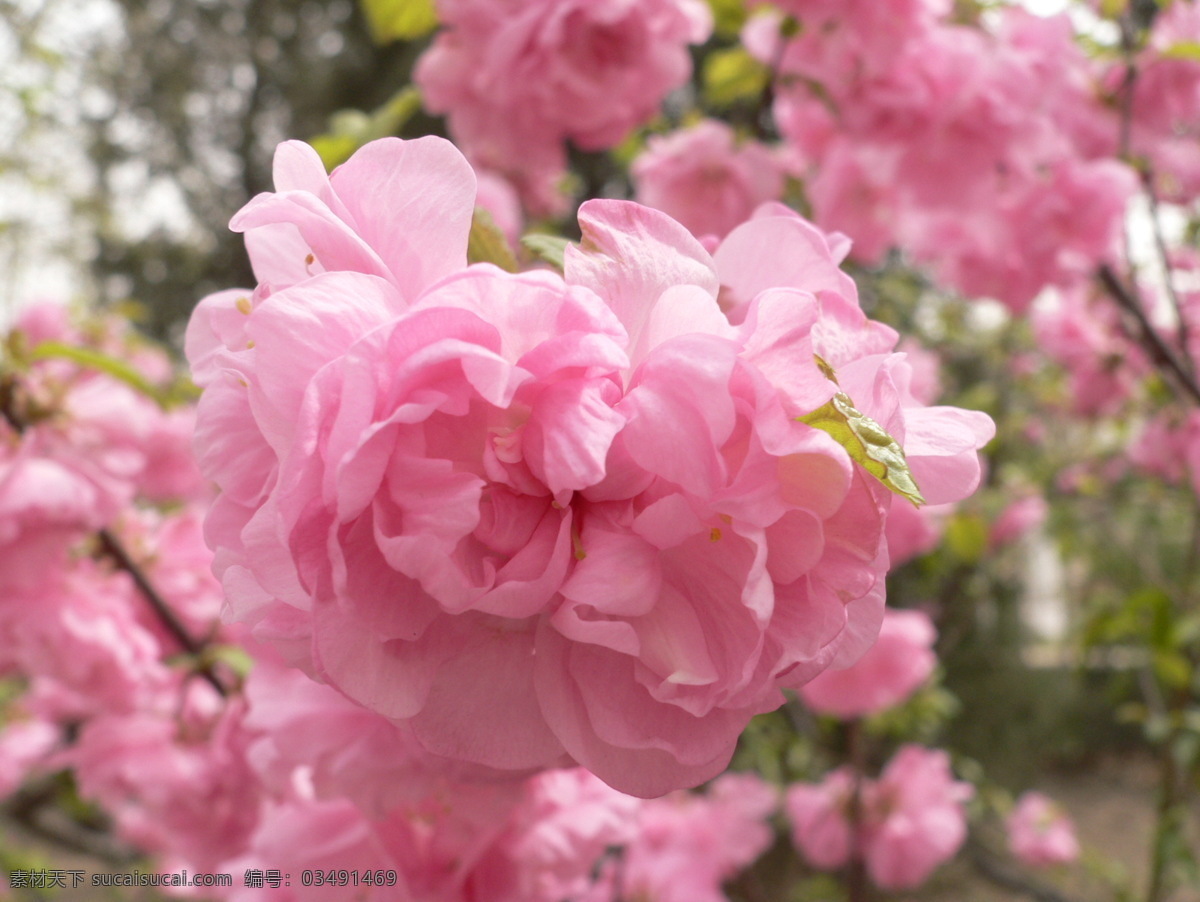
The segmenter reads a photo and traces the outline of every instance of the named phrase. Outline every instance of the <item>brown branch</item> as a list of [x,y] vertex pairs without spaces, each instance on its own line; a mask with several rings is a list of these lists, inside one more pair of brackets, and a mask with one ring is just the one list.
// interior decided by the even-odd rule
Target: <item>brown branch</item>
[[59,848],[85,855],[111,866],[126,867],[137,859],[137,855],[130,849],[113,841],[107,832],[99,831],[63,815],[57,807],[58,790],[52,778],[21,788],[0,805],[0,815],[18,826],[29,835],[50,843]]
[[[140,565],[133,559],[119,539],[109,528],[103,527],[96,532],[101,551],[130,576],[138,590],[167,630],[183,650],[194,657],[200,658],[207,644],[192,637],[171,607],[154,586]],[[28,427],[17,409],[17,381],[11,373],[0,373],[0,415],[20,437]],[[215,673],[211,664],[196,667],[197,671],[223,697],[228,695],[228,689]]]
[[[106,527],[100,529],[97,533],[101,551],[132,578],[135,585],[163,625],[183,650],[199,660],[207,644],[194,638],[167,602],[154,586],[138,563],[133,559],[119,539],[111,530]],[[227,688],[215,673],[211,664],[205,664],[196,670],[222,697],[228,694]]]
[[992,883],[1009,890],[1020,893],[1038,902],[1079,902],[1073,897],[1066,895],[1054,887],[1036,880],[1008,865],[998,856],[973,837],[968,840],[965,851],[968,859],[977,872]]
[[1102,264],[1097,271],[1097,277],[1108,293],[1137,323],[1141,343],[1162,371],[1171,377],[1168,382],[1173,384],[1176,390],[1190,397],[1193,402],[1200,406],[1200,388],[1186,367],[1184,367],[1162,337],[1150,322],[1134,293],[1125,285],[1108,264]]

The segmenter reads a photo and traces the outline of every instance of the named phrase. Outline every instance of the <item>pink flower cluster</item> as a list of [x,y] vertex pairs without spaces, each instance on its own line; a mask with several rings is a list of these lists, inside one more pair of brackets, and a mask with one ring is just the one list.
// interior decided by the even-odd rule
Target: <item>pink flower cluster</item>
[[858,258],[873,263],[890,247],[902,248],[946,284],[970,296],[994,296],[1020,313],[1044,285],[1075,283],[1115,252],[1127,200],[1137,186],[1131,170],[1113,160],[1119,127],[1112,109],[1099,102],[1099,74],[1075,43],[1068,17],[1040,18],[1017,7],[1002,7],[988,28],[948,23],[952,4],[941,2],[804,2],[780,4],[800,22],[798,34],[782,46],[777,13],[752,18],[743,37],[747,45],[765,63],[781,60],[774,111],[782,133],[808,165],[808,192],[819,224],[851,235]]
[[1048,797],[1040,793],[1031,791],[1023,794],[1006,820],[1010,850],[1021,862],[1036,867],[1071,863],[1078,859],[1080,850],[1073,823],[1068,815]]
[[[936,868],[954,856],[967,836],[965,804],[973,795],[973,786],[954,780],[946,752],[907,745],[900,749],[877,780],[861,780],[858,786],[848,768],[836,770],[818,784],[795,784],[788,789],[784,807],[791,824],[793,844],[814,866],[823,869],[838,869],[855,857],[864,861],[871,880],[879,887],[890,890],[910,889],[923,883]],[[859,794],[858,812],[852,810],[856,787]]]
[[233,619],[247,624],[293,663],[406,729],[429,754],[515,774],[576,761],[620,789],[647,797],[706,780],[723,769],[746,722],[829,665],[857,659],[879,631],[888,558],[883,533],[892,497],[831,435],[802,421],[840,392],[904,446],[913,477],[932,504],[964,498],[980,479],[976,451],[994,431],[986,415],[917,403],[894,331],[864,318],[851,280],[836,266],[845,248],[782,207],[767,206],[710,252],[666,215],[625,201],[591,201],[579,211],[584,241],[567,249],[565,271],[509,274],[489,265],[465,266],[466,238],[476,191],[470,166],[447,142],[431,139],[370,143],[330,176],[304,144],[284,144],[276,158],[276,193],[257,196],[232,221],[245,237],[260,285],[205,298],[188,327],[188,353],[203,393],[196,434],[202,469],[222,489],[205,525]]
[[680,131],[650,138],[645,149],[631,165],[636,201],[665,212],[699,237],[722,238],[736,226],[747,220],[763,202],[779,200],[783,192],[784,168],[777,155],[760,143],[750,140],[738,142],[732,128],[721,121],[708,119]]
[[692,70],[687,45],[704,42],[712,29],[711,11],[703,0],[512,0],[440,0],[437,11],[445,27],[419,62],[414,76],[429,111],[448,115],[451,134],[473,163],[511,178],[531,208],[542,213],[555,207],[553,183],[565,173],[565,140],[586,151],[612,147],[655,114],[667,93],[685,83]]
[[1130,152],[1144,161],[1160,199],[1187,204],[1200,192],[1200,156],[1197,145],[1200,140],[1200,61],[1189,51],[1200,39],[1200,10],[1195,3],[1173,3],[1164,6],[1155,19],[1147,44],[1135,60],[1136,76],[1127,84],[1125,66],[1117,66],[1107,75],[1106,86],[1128,104],[1131,113],[1130,132]]
[[247,789],[248,773],[208,735],[225,728],[224,705],[214,688],[171,659],[189,650],[158,615],[114,550],[118,545],[167,596],[179,627],[192,637],[215,636],[222,597],[201,534],[201,506],[210,494],[190,454],[192,410],[186,406],[167,410],[105,369],[80,365],[70,352],[132,363],[143,374],[162,380],[171,374],[166,355],[140,341],[114,319],[73,326],[62,306],[40,305],[26,310],[5,343],[16,350],[14,368],[6,372],[0,423],[0,675],[16,678],[26,689],[2,711],[5,725],[0,733],[0,790],[7,794],[29,779],[72,767],[81,795],[106,808],[123,838],[152,853],[187,847],[195,861],[212,864],[245,837],[252,814],[239,813],[237,802]]

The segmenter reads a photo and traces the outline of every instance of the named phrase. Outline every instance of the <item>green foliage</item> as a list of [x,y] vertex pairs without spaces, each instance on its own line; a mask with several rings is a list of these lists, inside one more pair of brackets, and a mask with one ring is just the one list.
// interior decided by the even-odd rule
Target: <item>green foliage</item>
[[383,105],[370,114],[354,109],[341,110],[329,118],[329,130],[310,139],[310,143],[320,156],[327,170],[331,170],[346,160],[357,150],[370,141],[395,134],[421,109],[420,94],[414,86],[408,86],[397,92]]
[[423,37],[433,31],[438,24],[434,0],[360,0],[360,4],[369,25],[372,36],[377,43],[384,44],[399,40],[411,40]]
[[1200,42],[1192,41],[1182,41],[1173,44],[1159,52],[1159,56],[1166,59],[1180,59],[1185,60],[1200,61]]
[[[44,341],[30,350],[28,358],[30,362],[54,359],[68,360],[84,368],[104,373],[126,384],[165,407],[177,400],[177,390],[170,388],[165,389],[149,381],[136,367],[125,361],[111,356],[92,348],[70,345],[56,341]],[[180,388],[180,393],[187,390]]]
[[946,548],[963,564],[972,565],[979,563],[987,550],[989,538],[987,523],[980,514],[958,511],[949,519],[945,534]]
[[508,272],[515,273],[518,269],[517,261],[504,234],[496,224],[490,212],[481,207],[476,207],[474,213],[468,239],[467,254],[468,263],[491,263]]
[[739,46],[713,52],[705,58],[702,80],[705,102],[717,109],[724,109],[740,101],[759,97],[769,84],[770,74],[768,68],[754,58],[743,48]]
[[537,233],[521,236],[521,245],[537,258],[549,264],[561,272],[564,268],[564,254],[566,246],[570,243],[567,239],[552,235]]
[[712,11],[714,20],[714,29],[717,35],[725,37],[734,37],[738,35],[748,16],[746,5],[743,0],[707,0]]

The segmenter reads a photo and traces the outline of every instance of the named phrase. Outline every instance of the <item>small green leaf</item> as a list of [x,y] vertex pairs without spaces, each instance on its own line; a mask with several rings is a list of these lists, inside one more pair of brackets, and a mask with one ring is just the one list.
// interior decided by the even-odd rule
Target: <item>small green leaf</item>
[[951,553],[965,564],[976,564],[987,550],[989,534],[987,525],[983,518],[978,515],[959,512],[950,519],[945,533],[946,543]]
[[375,111],[368,113],[359,110],[347,109],[336,112],[329,118],[329,131],[311,138],[309,142],[318,153],[327,169],[331,170],[345,161],[359,148],[370,141],[394,134],[420,109],[421,101],[420,95],[415,87],[409,86],[399,91]]
[[434,0],[359,0],[373,39],[378,44],[386,44],[396,40],[410,40],[423,37],[432,31],[438,24]]
[[1185,60],[1200,61],[1200,41],[1181,41],[1170,45],[1161,51],[1160,57],[1166,59],[1180,59]]
[[520,239],[522,245],[537,258],[550,264],[561,272],[565,268],[564,256],[566,246],[570,243],[567,239],[557,236],[539,233],[532,233],[524,236]]
[[468,263],[491,263],[510,273],[518,271],[517,262],[504,234],[496,224],[490,212],[482,207],[476,207],[469,234],[467,252]]
[[[849,453],[852,458],[890,490],[904,497],[917,506],[925,503],[912,475],[901,447],[877,422],[858,411],[848,395],[839,391],[829,402],[798,420],[828,433]],[[830,365],[818,356],[814,355],[818,366],[826,376],[836,382]]]
[[202,655],[202,663],[207,666],[219,663],[224,664],[237,676],[243,679],[248,676],[254,665],[254,658],[246,649],[238,645],[226,644],[207,645]]
[[68,360],[82,367],[102,372],[129,385],[136,390],[159,403],[163,403],[163,392],[136,369],[124,361],[90,348],[74,346],[55,341],[43,341],[36,346],[29,352],[29,360],[34,361],[53,359]]
[[767,87],[770,77],[769,70],[740,46],[712,52],[705,60],[703,72],[703,89],[705,101],[714,107],[719,108],[728,107],[740,100],[758,97]]
[[1176,690],[1187,689],[1191,681],[1192,669],[1188,659],[1183,655],[1177,652],[1169,650],[1154,650],[1152,654],[1152,664],[1155,674],[1161,683],[1169,689]]
[[739,34],[748,16],[746,4],[741,0],[708,0],[708,4],[712,10],[714,22],[714,32],[719,35],[734,37]]

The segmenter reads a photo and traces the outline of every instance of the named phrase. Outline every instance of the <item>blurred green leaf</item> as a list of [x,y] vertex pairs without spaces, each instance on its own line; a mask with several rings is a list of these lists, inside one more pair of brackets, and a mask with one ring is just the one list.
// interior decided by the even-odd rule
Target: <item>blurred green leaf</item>
[[702,78],[704,99],[710,105],[719,109],[728,107],[741,100],[759,97],[767,87],[770,77],[769,69],[754,58],[741,46],[713,52],[705,59]]
[[1196,41],[1182,41],[1170,45],[1160,52],[1160,57],[1166,59],[1182,59],[1187,60],[1200,61],[1200,42]]
[[312,137],[309,142],[317,152],[328,170],[340,165],[362,146],[368,142],[395,134],[420,109],[421,99],[416,87],[408,86],[398,92],[384,104],[372,113],[352,109],[342,110],[330,117],[328,132]]
[[1187,658],[1173,650],[1161,649],[1154,652],[1152,658],[1153,669],[1158,680],[1165,686],[1171,689],[1186,689],[1191,682],[1192,668]]
[[397,40],[410,40],[423,37],[435,29],[438,23],[434,0],[359,0],[373,38],[380,45]]
[[714,20],[714,30],[717,35],[733,37],[738,35],[748,16],[746,5],[742,0],[707,0],[712,11]]
[[517,262],[504,234],[496,224],[490,212],[482,207],[476,207],[474,213],[468,239],[467,256],[468,263],[491,263],[508,272],[515,273],[518,269]]
[[101,372],[125,383],[139,392],[161,404],[165,402],[164,392],[148,380],[135,368],[126,362],[91,348],[75,346],[56,341],[45,341],[34,347],[29,353],[29,360],[34,361],[53,359],[67,360],[85,368]]
[[566,246],[570,243],[567,239],[557,236],[538,233],[524,235],[520,240],[522,245],[536,257],[556,268],[561,272],[564,268],[564,254]]
[[945,540],[950,552],[966,564],[979,562],[987,548],[989,536],[987,525],[983,518],[977,515],[959,512],[952,517],[946,529]]

